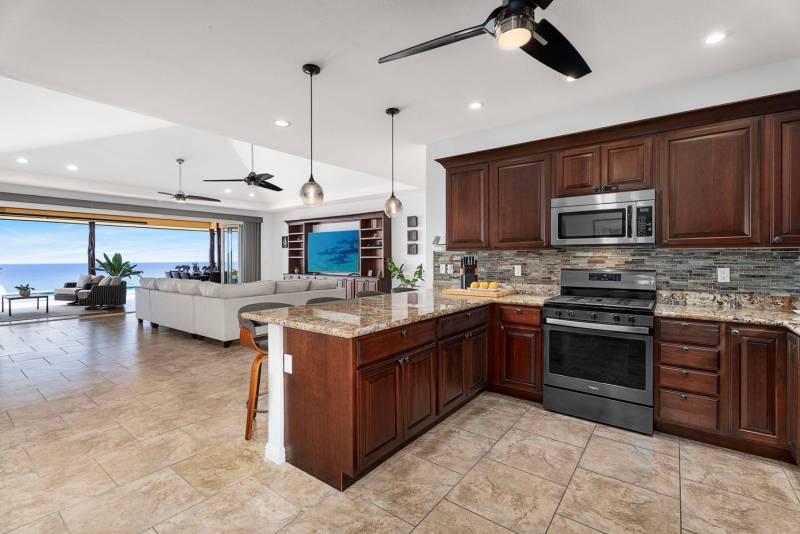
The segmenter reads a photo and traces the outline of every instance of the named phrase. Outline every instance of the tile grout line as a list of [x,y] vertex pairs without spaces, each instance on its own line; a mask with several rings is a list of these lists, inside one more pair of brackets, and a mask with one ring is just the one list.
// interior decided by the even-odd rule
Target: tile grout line
[[778,507],[793,512],[800,513],[800,509],[791,508],[785,505],[763,500],[763,499],[749,495],[746,495],[728,490],[712,486],[706,483],[700,482],[687,478],[685,478],[686,481],[728,494],[748,499],[772,506]]
[[567,484],[564,491],[561,496],[558,504],[553,515],[548,523],[547,529],[548,531],[552,524],[553,518],[557,515],[560,508],[563,502],[564,497],[569,489],[569,487],[573,480],[578,468],[580,467],[580,463],[584,455],[589,442],[594,434],[597,428],[596,424],[593,425],[592,431],[586,443],[582,449],[581,454],[578,460]]

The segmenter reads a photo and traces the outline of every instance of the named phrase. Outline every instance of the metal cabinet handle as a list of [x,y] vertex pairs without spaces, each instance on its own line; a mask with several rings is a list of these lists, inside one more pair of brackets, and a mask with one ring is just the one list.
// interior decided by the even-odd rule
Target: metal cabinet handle
[[688,399],[688,395],[684,393],[681,393],[680,396],[681,400],[686,400]]
[[517,308],[516,311],[517,314],[522,314],[523,312],[524,311],[520,308]]
[[681,322],[681,326],[685,328],[689,326],[689,323],[687,322]]
[[689,371],[684,369],[685,370],[681,370],[681,373],[684,377],[688,377],[689,373]]
[[732,329],[731,331],[731,335],[734,336],[739,336],[740,334],[740,333],[739,329]]
[[688,352],[689,350],[690,349],[686,346],[682,346],[681,349],[682,352]]
[[781,236],[778,236],[774,237],[772,242],[776,244],[780,244],[784,242],[784,238]]
[[505,326],[503,325],[501,325],[500,328],[501,331],[504,331],[505,330]]
[[472,312],[470,311],[466,313],[466,315],[468,318],[472,316]]
[[400,333],[403,337],[407,336],[408,332],[408,330],[406,329],[402,329]]

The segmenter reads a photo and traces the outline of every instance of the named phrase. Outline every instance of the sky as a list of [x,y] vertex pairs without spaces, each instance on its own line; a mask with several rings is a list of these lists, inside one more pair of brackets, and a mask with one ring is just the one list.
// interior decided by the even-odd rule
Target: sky
[[[82,263],[86,262],[88,231],[88,224],[53,223],[49,222],[0,220],[0,264],[65,263]],[[111,256],[118,251],[124,259],[136,262],[167,262],[208,261],[209,235],[207,231],[176,230],[96,225],[96,257],[101,258],[104,252]]]

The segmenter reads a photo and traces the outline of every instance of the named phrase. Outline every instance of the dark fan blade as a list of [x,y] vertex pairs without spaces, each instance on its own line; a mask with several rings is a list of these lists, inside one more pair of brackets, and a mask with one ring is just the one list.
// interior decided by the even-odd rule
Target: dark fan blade
[[554,0],[531,0],[531,2],[537,6],[539,8],[543,10],[547,8],[552,2]]
[[542,44],[535,36],[525,45],[520,48],[525,52],[545,65],[562,74],[576,79],[590,73],[591,69],[580,54],[566,38],[551,24],[547,20],[543,19],[535,23],[535,33],[545,40],[547,44]]
[[207,197],[192,195],[186,195],[186,199],[189,200],[196,200],[214,202],[222,202],[218,199],[216,199]]
[[216,179],[218,180],[212,179],[204,179],[203,182],[240,182],[244,180],[242,179]]
[[383,57],[378,60],[379,64],[410,56],[460,41],[486,33],[488,33],[484,25],[479,25],[446,35]]
[[166,195],[173,197],[175,197],[175,194],[171,193],[163,192],[158,192],[159,194]]
[[281,191],[284,190],[280,187],[275,185],[268,182],[263,181],[256,184],[259,188],[260,187],[274,191]]
[[274,177],[274,175],[267,173],[262,173],[254,176],[255,179],[259,181],[264,181],[269,180]]

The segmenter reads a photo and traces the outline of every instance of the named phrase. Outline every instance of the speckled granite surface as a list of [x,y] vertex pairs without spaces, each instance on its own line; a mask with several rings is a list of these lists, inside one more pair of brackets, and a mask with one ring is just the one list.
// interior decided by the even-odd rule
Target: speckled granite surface
[[[346,300],[309,306],[299,306],[246,314],[246,318],[260,322],[277,324],[287,327],[346,338],[356,337],[428,319],[478,307],[491,302],[515,305],[542,306],[545,299],[554,294],[550,291],[545,294],[516,294],[496,299],[451,297],[442,295],[440,290],[420,290],[420,291]],[[783,326],[800,335],[800,316],[793,313],[790,308],[791,302],[778,297],[743,303],[738,301],[732,305],[730,299],[719,296],[709,297],[704,294],[689,294],[683,295],[669,295],[664,304],[660,293],[655,316],[705,320],[711,320],[764,325]]]

